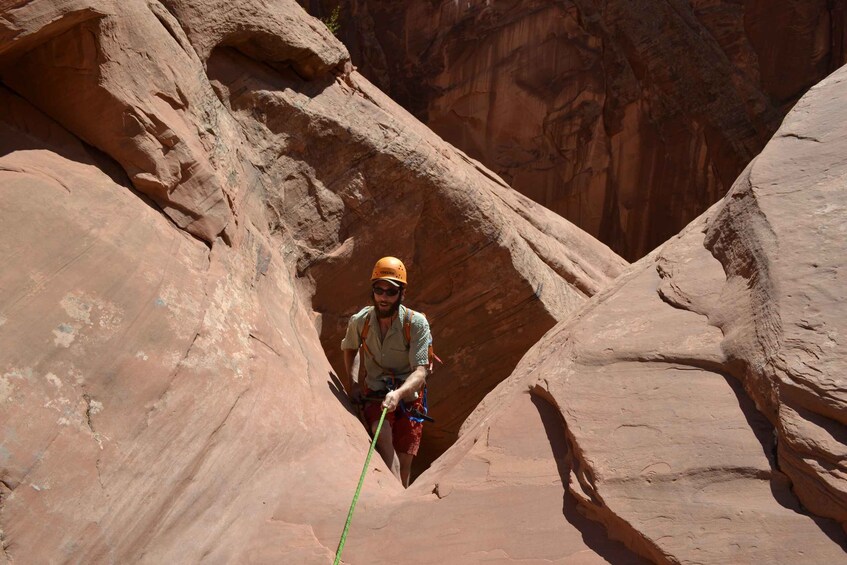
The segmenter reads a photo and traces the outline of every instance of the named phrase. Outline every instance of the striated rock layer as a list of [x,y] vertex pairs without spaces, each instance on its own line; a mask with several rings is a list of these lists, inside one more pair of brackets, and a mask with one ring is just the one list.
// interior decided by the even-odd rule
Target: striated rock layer
[[[509,188],[491,172],[441,140],[351,69],[345,49],[324,27],[289,0],[266,2],[100,0],[24,1],[3,5],[0,38],[0,413],[0,563],[219,562],[325,563],[331,558],[370,440],[340,391],[333,369],[346,316],[365,302],[373,259],[389,253],[406,258],[412,280],[410,303],[432,317],[439,351],[450,362],[430,381],[432,407],[439,424],[429,428],[424,464],[449,445],[472,407],[508,374],[531,345],[619,274],[627,264],[594,238]],[[395,501],[403,491],[381,462],[374,461],[361,506]]]
[[[634,552],[656,563],[844,563],[847,559],[847,469],[845,463],[847,308],[844,274],[847,261],[845,192],[847,135],[838,118],[847,103],[847,67],[827,78],[798,103],[774,138],[739,178],[728,195],[674,238],[627,270],[611,287],[597,295],[571,319],[555,327],[522,360],[511,377],[492,392],[467,422],[459,441],[413,486],[417,493],[435,492],[446,516],[457,515],[443,501],[469,495],[505,473],[501,464],[504,450],[492,439],[531,428],[531,416],[514,421],[529,394],[543,420],[555,422],[544,430],[554,447],[557,435],[566,444],[556,462],[567,486],[563,516],[568,520],[568,495],[573,497],[582,511]],[[524,470],[520,479],[501,479],[501,484],[521,484],[541,454],[527,438],[520,443],[534,454],[511,468]]]
[[433,134],[352,69],[343,46],[292,1],[80,0],[24,0],[4,5],[0,25],[0,538],[0,563],[328,563],[334,551],[370,440],[334,378],[345,317],[366,302],[372,260],[389,253],[406,258],[412,279],[409,304],[430,314],[439,351],[448,362],[429,382],[437,425],[428,427],[425,461],[460,439],[405,492],[378,459],[368,471],[345,555],[347,563],[432,562],[677,563],[832,563],[844,561],[844,295],[844,134],[837,119],[847,98],[843,71],[827,79],[800,103],[767,149],[745,172],[727,199],[658,251],[632,267],[567,221],[509,189],[498,177]]
[[354,63],[376,84],[450,142],[491,168],[514,188],[569,219],[632,261],[639,258],[676,233],[724,194],[740,172],[773,134],[785,113],[806,90],[846,61],[844,50],[847,18],[844,0],[713,0],[671,1],[665,0],[461,1],[308,0],[310,11],[328,16],[335,5],[343,5],[340,36],[350,48]]

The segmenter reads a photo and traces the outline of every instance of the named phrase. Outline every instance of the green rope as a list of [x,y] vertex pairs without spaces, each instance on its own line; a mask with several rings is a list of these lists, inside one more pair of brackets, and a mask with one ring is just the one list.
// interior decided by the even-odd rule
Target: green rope
[[348,513],[345,525],[336,553],[335,559],[333,565],[338,565],[340,561],[342,551],[344,547],[351,522],[355,507],[359,498],[360,494],[370,461],[372,457],[383,423],[387,413],[387,408],[383,408],[380,419],[369,450],[359,482]]

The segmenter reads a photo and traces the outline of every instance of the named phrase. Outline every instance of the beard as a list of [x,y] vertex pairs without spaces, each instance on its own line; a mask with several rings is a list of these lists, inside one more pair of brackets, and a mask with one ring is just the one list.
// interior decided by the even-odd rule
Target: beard
[[384,309],[384,308],[379,305],[376,298],[372,298],[373,303],[374,307],[377,317],[382,319],[389,318],[399,311],[399,309],[402,299],[402,293],[397,301],[393,304]]

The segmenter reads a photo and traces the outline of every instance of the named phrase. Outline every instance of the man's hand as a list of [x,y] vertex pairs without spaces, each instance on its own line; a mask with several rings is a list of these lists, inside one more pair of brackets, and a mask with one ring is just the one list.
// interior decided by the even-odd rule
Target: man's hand
[[397,409],[401,400],[400,391],[398,390],[387,393],[383,402],[381,406],[389,411],[387,412],[392,412]]

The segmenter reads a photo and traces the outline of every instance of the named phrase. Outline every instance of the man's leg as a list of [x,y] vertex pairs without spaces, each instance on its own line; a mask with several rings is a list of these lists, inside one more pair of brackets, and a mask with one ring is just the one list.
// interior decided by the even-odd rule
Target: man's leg
[[396,417],[394,422],[393,437],[394,448],[398,455],[400,471],[400,479],[404,487],[408,488],[410,481],[410,477],[413,460],[418,451],[422,435],[422,423],[414,421],[404,415]]
[[[391,471],[399,480],[402,480],[401,475],[401,464],[393,445],[393,438],[391,425],[388,421],[384,421],[379,437],[377,440],[376,448]],[[374,421],[371,425],[371,433],[374,434],[379,423]]]
[[411,468],[414,455],[406,453],[398,453],[400,472],[400,477],[404,488],[408,488],[410,479]]

